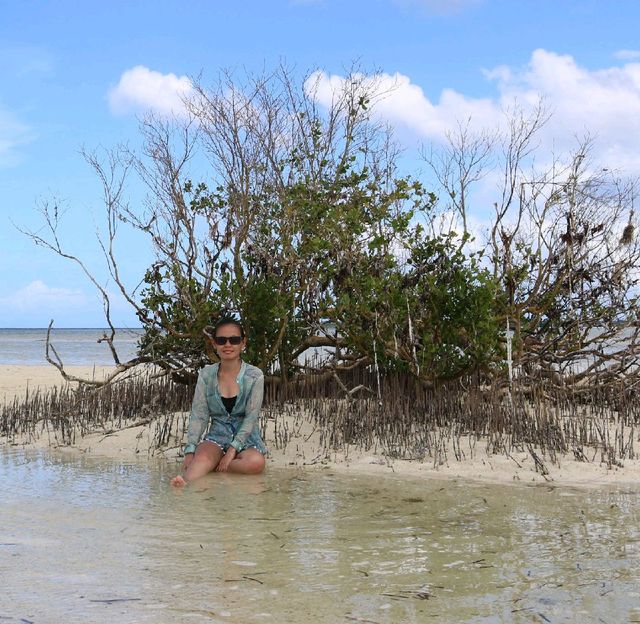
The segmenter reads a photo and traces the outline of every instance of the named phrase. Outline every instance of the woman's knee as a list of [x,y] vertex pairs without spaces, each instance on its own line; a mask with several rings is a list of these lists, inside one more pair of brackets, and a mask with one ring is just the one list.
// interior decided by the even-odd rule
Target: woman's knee
[[265,469],[265,459],[263,454],[258,451],[250,450],[252,451],[245,451],[242,455],[245,470],[249,474],[259,474]]
[[204,442],[199,444],[194,455],[193,462],[200,464],[211,464],[214,466],[218,463],[223,453],[219,446],[209,442]]

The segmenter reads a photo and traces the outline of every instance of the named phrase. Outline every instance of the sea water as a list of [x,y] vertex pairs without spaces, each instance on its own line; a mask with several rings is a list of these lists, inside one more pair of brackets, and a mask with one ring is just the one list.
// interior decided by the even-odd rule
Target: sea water
[[[99,329],[54,329],[51,333],[51,343],[61,358],[65,365],[107,365],[115,363],[107,344],[97,342],[104,334],[110,335],[109,330]],[[47,331],[46,327],[32,329],[0,329],[0,365],[31,365],[46,364],[45,350]],[[121,362],[127,361],[135,355],[138,341],[142,334],[142,329],[117,329],[114,343]]]
[[536,622],[615,623],[640,621],[640,488],[579,490],[565,487],[475,484],[461,481],[350,476],[328,470],[309,472],[273,468],[257,478],[211,474],[182,492],[167,485],[177,466],[154,458],[124,463],[39,451],[0,447],[0,621],[12,623],[122,622],[315,623],[504,623]]

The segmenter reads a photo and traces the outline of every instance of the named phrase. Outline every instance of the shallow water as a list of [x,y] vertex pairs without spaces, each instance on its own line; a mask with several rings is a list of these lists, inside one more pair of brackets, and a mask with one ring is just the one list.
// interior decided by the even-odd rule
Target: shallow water
[[0,622],[60,623],[65,622],[250,622],[370,623],[429,622],[640,622],[640,491],[604,490],[580,491],[565,488],[481,485],[450,481],[417,481],[271,469],[262,477],[209,476],[185,492],[174,492],[166,485],[176,466],[154,461],[125,464],[89,459],[67,458],[48,453],[0,448]]

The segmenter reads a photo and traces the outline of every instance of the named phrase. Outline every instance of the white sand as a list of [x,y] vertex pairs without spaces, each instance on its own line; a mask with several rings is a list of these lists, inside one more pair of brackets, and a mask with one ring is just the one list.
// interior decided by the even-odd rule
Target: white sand
[[[39,388],[46,388],[56,385],[63,385],[64,381],[57,369],[49,365],[0,365],[0,400],[10,401],[14,396],[21,397],[25,396],[26,392],[35,390]],[[113,368],[109,366],[67,366],[66,369],[69,374],[86,379],[101,379]]]
[[[284,466],[312,470],[332,469],[342,472],[364,473],[369,475],[390,474],[408,478],[448,478],[499,483],[545,483],[558,485],[591,487],[605,485],[640,486],[640,460],[625,460],[622,467],[609,468],[600,462],[600,454],[592,451],[589,462],[578,461],[572,456],[558,456],[558,465],[552,463],[548,457],[541,456],[550,474],[544,476],[536,472],[534,461],[528,452],[513,453],[510,457],[503,455],[488,455],[482,441],[474,443],[473,454],[468,440],[462,439],[460,447],[465,456],[462,460],[456,460],[451,443],[447,445],[441,463],[435,465],[433,460],[421,461],[391,460],[381,455],[352,448],[328,453],[322,448],[319,435],[304,418],[279,415],[277,421],[278,428],[287,427],[289,438],[285,450],[276,448],[273,419],[268,420],[266,440],[270,453],[267,466]],[[147,457],[153,453],[154,423],[113,431],[107,428],[78,439],[72,447],[62,445],[53,430],[45,430],[38,440],[29,444],[36,446],[52,446],[71,453],[86,453],[113,458]],[[27,388],[43,388],[62,383],[59,374],[52,366],[1,366],[0,371],[0,397],[24,396]],[[179,468],[179,450],[183,441],[175,439],[168,450],[157,452],[176,462],[176,473]],[[95,371],[90,367],[73,367],[73,374],[91,377],[104,374],[108,367],[103,367]]]

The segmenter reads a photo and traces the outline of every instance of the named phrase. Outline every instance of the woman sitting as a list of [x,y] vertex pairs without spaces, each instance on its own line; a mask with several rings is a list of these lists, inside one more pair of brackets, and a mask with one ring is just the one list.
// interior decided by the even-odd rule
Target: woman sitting
[[[199,373],[190,415],[186,445],[184,451],[183,476],[175,476],[170,484],[180,487],[212,471],[248,474],[257,474],[264,471],[266,448],[259,431],[258,422],[263,399],[264,377],[261,370],[242,361],[241,354],[246,348],[245,332],[240,322],[230,317],[224,317],[216,324],[212,335],[208,334],[221,362],[203,368]],[[208,430],[201,442],[202,434]]]

